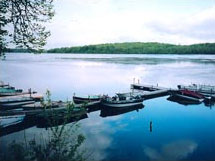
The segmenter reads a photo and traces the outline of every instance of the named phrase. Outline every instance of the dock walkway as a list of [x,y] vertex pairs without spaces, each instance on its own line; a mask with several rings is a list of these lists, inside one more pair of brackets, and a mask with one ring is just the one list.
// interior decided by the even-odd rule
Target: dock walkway
[[165,96],[169,95],[173,92],[178,91],[175,89],[168,88],[157,86],[159,85],[155,86],[151,85],[135,84],[131,84],[131,88],[132,90],[141,91],[147,91],[149,92],[145,92],[140,96],[145,99],[149,99]]
[[131,89],[139,90],[148,91],[152,91],[161,90],[168,89],[168,88],[156,86],[150,85],[136,84],[131,84]]

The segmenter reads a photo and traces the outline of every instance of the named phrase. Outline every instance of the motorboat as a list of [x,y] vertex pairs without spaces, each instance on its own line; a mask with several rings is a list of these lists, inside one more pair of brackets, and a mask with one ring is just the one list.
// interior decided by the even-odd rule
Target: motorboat
[[73,102],[77,104],[87,103],[91,102],[100,101],[102,97],[101,95],[90,95],[92,96],[88,95],[90,96],[81,96],[83,97],[79,96],[73,96]]
[[101,103],[102,106],[107,107],[117,108],[128,107],[134,106],[142,104],[143,100],[143,98],[139,96],[135,96],[123,97],[122,98],[116,95],[116,96],[111,97],[105,96],[107,97],[102,98]]
[[176,98],[180,98],[178,99],[184,100],[190,102],[196,103],[200,103],[204,101],[204,96],[201,94],[195,91],[193,91],[186,89],[182,89],[177,91],[172,95]]

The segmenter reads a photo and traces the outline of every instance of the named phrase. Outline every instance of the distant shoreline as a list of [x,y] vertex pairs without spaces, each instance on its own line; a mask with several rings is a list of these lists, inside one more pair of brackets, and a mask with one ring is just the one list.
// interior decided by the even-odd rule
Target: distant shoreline
[[[55,48],[47,50],[43,50],[42,53],[47,53],[52,54],[56,53],[61,54],[59,53],[66,54],[180,54],[186,54],[190,55],[194,54],[203,55],[215,55],[215,43],[205,43],[201,44],[185,45],[178,45],[161,43],[151,42],[147,43],[137,42],[131,42],[129,43],[112,43],[108,44],[88,45],[83,46],[71,47]],[[30,52],[29,50],[25,49],[7,49],[6,53],[7,52],[17,52],[26,53]]]

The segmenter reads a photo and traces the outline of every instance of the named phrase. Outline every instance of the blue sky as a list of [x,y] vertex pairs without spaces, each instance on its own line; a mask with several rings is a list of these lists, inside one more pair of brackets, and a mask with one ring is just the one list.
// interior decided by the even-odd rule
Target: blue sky
[[84,45],[105,43],[124,42],[160,42],[178,44],[188,44],[208,42],[215,42],[215,0],[56,0],[54,3],[56,14],[52,21],[46,27],[53,33],[48,40],[46,47],[47,48]]

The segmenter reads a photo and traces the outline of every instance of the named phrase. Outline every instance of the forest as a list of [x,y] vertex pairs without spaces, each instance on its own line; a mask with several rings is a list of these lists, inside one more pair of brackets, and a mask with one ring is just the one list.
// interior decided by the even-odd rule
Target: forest
[[[55,48],[47,50],[43,50],[42,52],[45,53],[88,53],[109,54],[215,54],[215,43],[207,43],[188,45],[178,45],[162,43],[152,42],[145,43],[141,42],[128,42],[124,43],[110,43],[106,44],[90,45],[73,47],[69,47]],[[28,50],[22,49],[8,49],[8,52],[29,52]]]
[[151,42],[147,43],[137,42],[131,42],[129,43],[112,43],[108,44],[90,45],[76,47],[72,47],[56,48],[48,50],[45,52],[52,53],[92,53],[111,54],[215,54],[215,43],[194,44],[192,45],[177,45],[161,43]]

